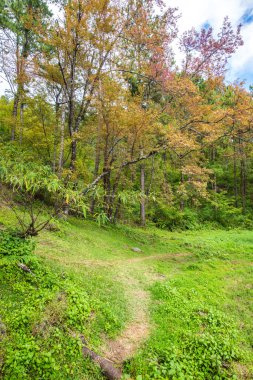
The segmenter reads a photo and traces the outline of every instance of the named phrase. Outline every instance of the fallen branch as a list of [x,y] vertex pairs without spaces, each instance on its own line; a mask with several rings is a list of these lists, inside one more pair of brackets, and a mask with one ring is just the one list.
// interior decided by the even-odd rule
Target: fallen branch
[[86,342],[83,336],[79,336],[83,344],[82,350],[83,356],[88,357],[93,361],[99,365],[103,373],[108,380],[120,380],[122,376],[122,373],[120,369],[114,367],[113,363],[107,359],[104,358],[100,356],[86,346]]
[[24,264],[20,263],[19,263],[17,264],[19,268],[23,270],[24,272],[31,273],[34,277],[35,275],[31,270],[31,269]]

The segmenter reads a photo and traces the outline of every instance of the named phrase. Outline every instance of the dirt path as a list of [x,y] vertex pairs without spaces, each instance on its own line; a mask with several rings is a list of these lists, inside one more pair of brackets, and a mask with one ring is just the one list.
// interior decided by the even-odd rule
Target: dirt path
[[131,300],[131,305],[132,309],[133,317],[131,321],[126,327],[122,333],[115,339],[106,341],[104,346],[102,349],[103,355],[108,359],[117,364],[121,364],[127,359],[132,357],[140,346],[148,337],[150,330],[150,323],[148,315],[149,297],[149,293],[143,290],[137,288],[131,290],[127,292],[128,299]]
[[147,264],[146,270],[142,272],[141,277],[139,267],[131,264],[142,263],[144,264],[151,260],[179,260],[189,255],[189,253],[170,254],[163,254],[147,256],[142,256],[130,258],[111,260],[84,260],[72,261],[68,258],[59,258],[47,255],[43,257],[50,259],[59,261],[63,264],[68,265],[81,265],[90,266],[117,267],[116,274],[116,280],[120,282],[124,285],[126,298],[128,303],[127,307],[130,315],[130,321],[121,334],[117,338],[110,340],[105,340],[101,350],[101,355],[117,365],[121,366],[124,361],[134,356],[134,355],[141,345],[148,337],[152,328],[149,317],[149,310],[150,296],[149,292],[145,287],[158,280],[160,281],[164,280],[164,276],[156,276],[150,272],[150,268]]
[[47,255],[40,255],[43,257],[52,260],[61,262],[61,264],[72,265],[84,265],[91,266],[95,265],[100,266],[110,266],[130,264],[138,263],[147,261],[152,260],[167,260],[171,259],[175,260],[189,256],[189,253],[179,253],[173,254],[169,253],[171,254],[164,254],[139,257],[120,259],[122,260],[92,260],[92,259],[73,261],[68,258],[58,257]]

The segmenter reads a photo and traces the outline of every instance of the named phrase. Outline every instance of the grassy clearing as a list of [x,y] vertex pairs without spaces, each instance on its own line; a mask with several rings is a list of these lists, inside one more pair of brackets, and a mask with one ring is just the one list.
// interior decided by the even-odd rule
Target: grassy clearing
[[[137,356],[126,365],[126,369],[135,377],[146,379],[224,379],[233,378],[252,379],[252,348],[253,344],[252,323],[253,310],[252,305],[252,280],[253,268],[248,261],[249,253],[244,261],[244,252],[236,252],[233,246],[231,250],[224,244],[221,248],[222,252],[217,255],[215,251],[210,251],[201,257],[200,252],[179,261],[162,260],[153,264],[154,269],[165,279],[150,286],[152,297],[151,315],[155,323],[155,327],[149,339]],[[200,251],[207,245],[205,234],[198,237],[198,244]],[[250,241],[250,233],[241,231],[238,235],[245,241]],[[224,241],[226,232],[220,232],[213,236],[214,241],[224,235]],[[194,242],[196,236],[191,236]]]
[[[125,378],[140,379],[251,379],[253,375],[252,369],[253,341],[252,323],[253,235],[251,231],[207,231],[170,233],[154,229],[145,230],[127,227],[99,227],[94,223],[71,218],[66,222],[60,222],[58,232],[45,231],[37,239],[36,257],[40,260],[30,264],[35,276],[23,273],[17,267],[4,265],[0,266],[1,310],[2,338],[0,356],[3,363],[2,377],[6,379],[59,379],[59,372],[62,379],[83,379],[98,380],[103,378],[98,368],[81,357],[79,342],[73,333],[84,333],[90,348],[107,355],[108,342],[120,342],[126,345],[128,340],[117,339],[137,323],[144,323],[149,330],[149,337],[143,342],[137,333],[140,346],[134,356],[126,361],[124,366]],[[2,209],[0,213],[0,223],[14,225],[8,213]],[[130,249],[137,246],[142,249],[142,253],[135,253]],[[36,366],[41,372],[34,372]],[[50,353],[49,359],[45,353]]]

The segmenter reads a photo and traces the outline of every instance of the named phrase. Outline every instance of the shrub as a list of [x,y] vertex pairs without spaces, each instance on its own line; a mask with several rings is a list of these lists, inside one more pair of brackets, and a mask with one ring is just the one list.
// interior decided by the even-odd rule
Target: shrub
[[15,256],[19,257],[23,256],[27,256],[31,255],[34,251],[35,247],[35,243],[33,240],[29,239],[25,239],[21,238],[13,233],[6,231],[0,231],[0,255],[7,256]]
[[181,211],[174,207],[165,205],[157,201],[152,217],[152,221],[156,224],[157,227],[170,230],[172,231],[176,229],[191,229],[196,228],[198,224],[197,215],[192,211],[188,209]]

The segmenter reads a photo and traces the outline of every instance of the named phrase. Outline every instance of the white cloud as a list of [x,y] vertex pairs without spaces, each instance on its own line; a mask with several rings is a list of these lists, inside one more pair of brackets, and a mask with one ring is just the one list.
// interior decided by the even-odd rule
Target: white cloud
[[244,42],[244,44],[235,54],[231,59],[230,66],[231,64],[231,72],[227,74],[230,80],[238,78],[245,80],[244,79],[248,80],[249,85],[251,80],[253,84],[253,23],[244,26],[242,30],[242,34]]

